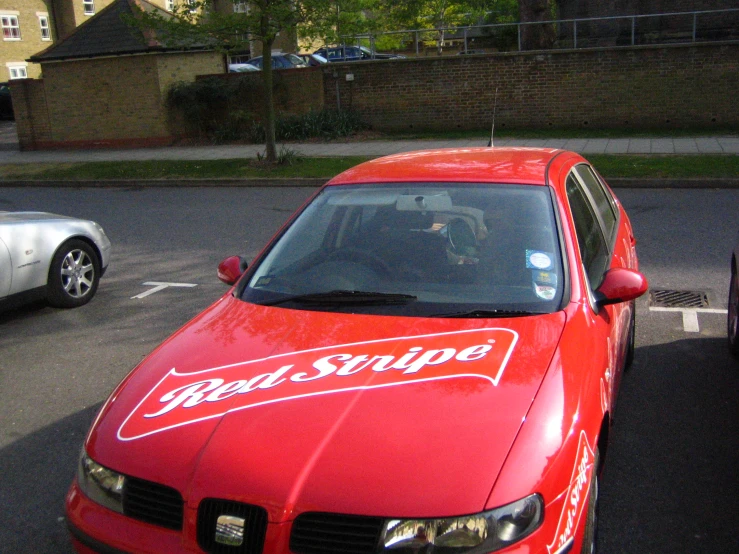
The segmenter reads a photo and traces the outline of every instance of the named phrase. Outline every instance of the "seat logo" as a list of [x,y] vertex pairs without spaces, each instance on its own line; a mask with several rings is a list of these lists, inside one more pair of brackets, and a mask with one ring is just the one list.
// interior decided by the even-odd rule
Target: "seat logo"
[[229,546],[242,546],[244,538],[245,519],[229,515],[222,515],[217,518],[215,537],[215,542]]

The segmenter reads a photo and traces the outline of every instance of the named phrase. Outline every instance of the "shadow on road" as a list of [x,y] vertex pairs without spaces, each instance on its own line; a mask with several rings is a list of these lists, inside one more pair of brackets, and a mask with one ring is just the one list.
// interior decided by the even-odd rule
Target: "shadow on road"
[[635,363],[623,380],[601,492],[601,508],[600,551],[607,553],[739,553],[739,539],[735,531],[737,519],[736,499],[739,492],[739,363],[731,357],[724,338],[697,338],[638,348]]
[[[658,554],[739,552],[739,539],[736,533],[737,468],[739,464],[739,422],[737,406],[739,375],[739,363],[730,357],[723,339],[699,338],[637,348],[635,365],[624,379],[601,491],[600,553]],[[2,552],[45,554],[71,553],[63,513],[64,496],[74,475],[79,448],[99,405],[85,409],[25,437],[15,437],[7,430],[4,442],[13,441],[0,450],[0,500],[4,520],[0,528]]]
[[[2,473],[0,480],[0,503],[3,523],[0,527],[0,551],[17,554],[67,554],[73,552],[69,539],[64,514],[64,497],[74,475],[81,446],[88,429],[99,408],[99,404],[76,413],[30,435],[20,438],[0,450],[0,466]],[[13,439],[11,431],[3,440]]]

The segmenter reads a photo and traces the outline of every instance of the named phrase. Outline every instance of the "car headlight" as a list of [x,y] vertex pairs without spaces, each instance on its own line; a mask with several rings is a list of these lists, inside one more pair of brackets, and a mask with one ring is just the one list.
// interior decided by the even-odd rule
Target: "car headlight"
[[445,554],[458,553],[470,554],[491,552],[515,543],[533,532],[543,520],[543,501],[537,493],[505,506],[475,515],[442,519],[390,520],[386,523],[382,543],[382,552],[411,553],[421,552],[428,554],[436,552]]
[[79,486],[83,493],[92,500],[116,512],[123,513],[123,506],[122,502],[125,477],[100,465],[91,459],[83,449],[80,459],[77,478]]

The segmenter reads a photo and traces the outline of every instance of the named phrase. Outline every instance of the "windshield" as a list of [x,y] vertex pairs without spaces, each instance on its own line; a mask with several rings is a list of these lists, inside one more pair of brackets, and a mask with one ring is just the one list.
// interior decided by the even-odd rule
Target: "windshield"
[[541,186],[455,184],[333,186],[325,188],[287,229],[257,266],[253,267],[240,297],[249,302],[302,309],[362,313],[451,317],[478,317],[552,312],[559,309],[563,292],[563,273],[556,225],[549,188]]

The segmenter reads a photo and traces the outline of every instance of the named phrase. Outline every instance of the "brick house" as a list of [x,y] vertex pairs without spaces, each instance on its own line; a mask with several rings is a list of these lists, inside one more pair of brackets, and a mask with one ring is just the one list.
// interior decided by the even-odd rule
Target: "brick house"
[[144,32],[127,24],[123,16],[133,15],[132,5],[136,4],[147,10],[162,10],[144,0],[116,0],[81,25],[71,35],[30,58],[29,62],[41,65],[44,79],[27,79],[15,82],[11,86],[21,149],[63,148],[104,146],[111,147],[168,145],[180,134],[178,122],[169,120],[164,105],[166,92],[170,85],[178,81],[193,81],[197,75],[225,73],[224,56],[211,50],[171,48],[164,44],[151,32]]
[[[36,63],[26,61],[39,52],[68,37],[80,26],[111,4],[114,0],[0,0],[0,17],[2,21],[3,40],[0,44],[0,82],[12,79],[41,77],[41,67]],[[236,0],[214,0],[214,9],[223,12],[246,12],[248,3]],[[287,51],[294,51],[296,40],[294,30],[278,38],[275,48],[281,48]],[[151,4],[168,11],[172,11],[176,3],[183,0],[149,0]],[[250,53],[242,52],[242,57],[248,58]]]

